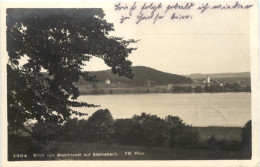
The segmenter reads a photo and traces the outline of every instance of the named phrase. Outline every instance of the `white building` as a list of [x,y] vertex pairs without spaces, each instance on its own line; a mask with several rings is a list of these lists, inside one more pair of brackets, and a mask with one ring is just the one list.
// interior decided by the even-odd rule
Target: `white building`
[[152,81],[151,80],[147,80],[144,85],[144,86],[148,86],[148,87],[152,86]]
[[211,83],[210,78],[208,75],[206,79],[207,84]]
[[110,84],[110,80],[108,79],[106,79],[105,82],[105,84]]
[[173,84],[168,84],[167,87],[168,90],[173,88]]

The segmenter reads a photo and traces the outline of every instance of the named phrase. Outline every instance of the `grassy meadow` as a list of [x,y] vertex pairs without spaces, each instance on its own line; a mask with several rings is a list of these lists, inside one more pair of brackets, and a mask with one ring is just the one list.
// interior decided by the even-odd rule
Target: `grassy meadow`
[[[219,150],[197,149],[170,148],[154,147],[133,146],[129,146],[114,144],[92,143],[86,143],[64,142],[52,142],[48,145],[48,149],[53,151],[57,154],[58,153],[80,153],[83,155],[80,157],[59,157],[55,159],[58,160],[108,160],[163,160],[215,160],[222,159],[220,160],[229,159],[248,159],[249,157],[247,152],[239,151],[227,151]],[[117,153],[117,156],[93,156],[93,153]],[[90,156],[84,156],[84,152],[86,154],[90,154]],[[131,153],[131,155],[128,154]]]

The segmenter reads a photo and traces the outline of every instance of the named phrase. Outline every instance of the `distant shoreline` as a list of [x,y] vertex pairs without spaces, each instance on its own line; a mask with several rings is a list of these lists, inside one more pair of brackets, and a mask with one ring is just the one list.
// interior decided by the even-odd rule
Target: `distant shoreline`
[[250,93],[251,95],[251,92],[199,92],[201,93],[193,92],[186,92],[178,93],[166,92],[162,93],[164,92],[157,93],[153,92],[146,93],[144,92],[128,93],[99,93],[95,94],[87,93],[83,92],[82,94],[80,91],[80,95],[98,95],[96,96],[101,95],[131,95],[144,94],[148,94],[146,95],[151,94],[213,94],[228,93]]

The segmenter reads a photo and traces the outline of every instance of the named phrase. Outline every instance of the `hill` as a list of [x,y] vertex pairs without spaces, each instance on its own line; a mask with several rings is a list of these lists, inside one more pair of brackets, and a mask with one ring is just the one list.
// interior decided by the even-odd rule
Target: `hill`
[[205,77],[210,76],[212,78],[250,78],[250,72],[242,72],[238,73],[218,73],[206,74],[196,73],[188,75],[185,76],[192,78],[190,79],[198,79],[207,78]]
[[251,84],[251,79],[250,72],[241,72],[237,73],[218,73],[206,74],[196,73],[188,75],[186,75],[186,76],[191,78],[194,82],[198,81],[201,82],[207,78],[205,77],[209,76],[211,79],[211,81],[216,81],[224,83],[238,83],[242,86],[252,85]]
[[[98,81],[101,82],[105,82],[106,79],[108,79],[112,82],[117,83],[122,83],[136,85],[145,85],[149,84],[156,85],[175,84],[180,83],[192,83],[192,80],[188,77],[183,76],[164,72],[159,71],[152,68],[141,66],[136,66],[132,67],[132,70],[135,76],[134,76],[133,80],[124,77],[120,77],[117,75],[113,74],[111,70],[99,71],[91,72],[89,73],[96,76]],[[86,81],[80,79],[78,83],[81,84],[85,84]]]

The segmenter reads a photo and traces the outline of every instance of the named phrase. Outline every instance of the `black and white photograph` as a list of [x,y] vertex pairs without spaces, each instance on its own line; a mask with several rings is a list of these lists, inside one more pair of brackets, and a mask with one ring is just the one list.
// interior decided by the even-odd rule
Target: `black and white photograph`
[[249,166],[253,160],[258,159],[258,94],[258,68],[256,31],[258,26],[254,23],[258,6],[257,1],[170,1],[166,2],[154,1],[113,1],[104,3],[77,4],[57,5],[36,4],[26,5],[2,5],[1,40],[5,42],[1,49],[2,88],[7,88],[2,93],[2,128],[7,135],[2,135],[2,142],[6,143],[5,157],[8,163],[25,162],[63,162],[65,166],[67,161],[84,161],[97,162],[102,161],[153,162],[165,160],[169,162],[182,161],[187,162],[209,160],[236,160],[236,162],[246,160]]

